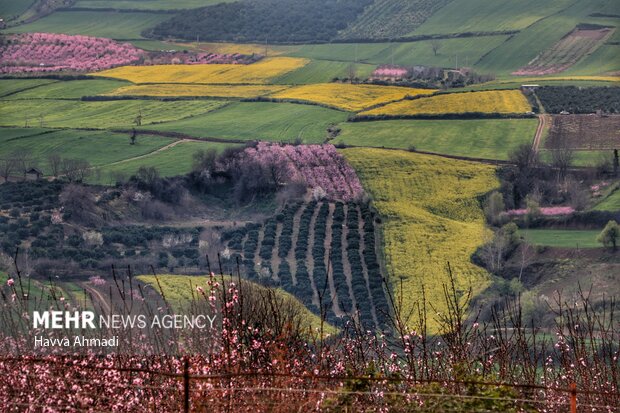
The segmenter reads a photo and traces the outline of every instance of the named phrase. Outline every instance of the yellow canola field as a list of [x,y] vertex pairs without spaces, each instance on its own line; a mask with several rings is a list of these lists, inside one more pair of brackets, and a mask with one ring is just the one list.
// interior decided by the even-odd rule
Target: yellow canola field
[[143,96],[166,97],[192,97],[196,96],[205,97],[248,98],[261,96],[281,91],[287,88],[287,86],[263,85],[214,85],[192,84],[176,84],[164,83],[162,84],[149,84],[125,86],[106,94],[109,96]]
[[[466,161],[455,160],[400,151],[364,148],[354,148],[341,151],[358,173],[366,190],[370,193],[375,206],[383,218],[383,234],[385,258],[394,293],[399,295],[402,277],[403,314],[417,314],[417,304],[422,302],[422,291],[424,287],[429,314],[428,318],[429,328],[432,332],[438,332],[437,314],[430,308],[429,303],[440,313],[445,313],[447,309],[442,288],[450,282],[446,268],[449,262],[459,290],[465,292],[471,287],[475,295],[488,285],[489,277],[485,270],[471,263],[470,257],[483,242],[490,231],[485,228],[484,216],[477,198],[498,186],[494,167]],[[416,328],[417,318],[412,318],[407,322],[411,328]]]
[[390,86],[369,85],[334,83],[323,83],[321,84],[312,84],[295,87],[272,95],[272,97],[282,99],[289,99],[312,102],[338,108],[349,111],[359,111],[376,105],[398,100],[405,98],[407,96],[429,95],[433,94],[436,90],[426,89],[419,89]]
[[233,84],[259,84],[266,83],[271,79],[302,67],[308,63],[309,59],[286,57],[275,57],[261,60],[250,65],[234,64],[159,65],[143,66],[125,66],[91,74],[97,76],[122,79],[137,83],[172,83]]
[[505,114],[530,112],[531,107],[526,98],[519,90],[502,90],[498,91],[463,92],[459,93],[442,94],[426,98],[400,101],[360,113],[364,115],[430,115],[453,114],[477,112],[484,113],[500,113]]

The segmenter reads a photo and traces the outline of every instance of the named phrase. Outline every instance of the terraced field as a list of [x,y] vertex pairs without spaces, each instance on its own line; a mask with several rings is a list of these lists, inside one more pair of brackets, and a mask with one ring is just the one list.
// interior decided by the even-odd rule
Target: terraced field
[[305,143],[322,143],[327,137],[326,129],[329,125],[345,121],[347,117],[346,113],[316,106],[286,103],[244,102],[236,102],[206,115],[190,117],[182,120],[153,125],[143,126],[143,129],[170,132],[179,132],[198,137],[215,137],[223,139],[242,140],[261,140],[294,142],[298,137]]
[[136,83],[186,83],[223,84],[258,84],[267,83],[271,79],[300,68],[307,64],[309,60],[298,58],[276,57],[274,58],[267,58],[250,65],[229,64],[207,65],[168,65],[134,66],[121,67],[93,74],[99,76],[126,80]]
[[419,151],[425,151],[458,156],[506,160],[511,149],[532,141],[538,122],[534,119],[504,119],[500,120],[492,119],[484,120],[395,120],[368,122],[349,122],[340,124],[341,134],[332,142],[356,146],[380,147],[404,149],[414,148]]
[[[463,293],[470,287],[476,292],[483,290],[489,281],[485,271],[471,263],[470,256],[484,241],[487,232],[482,211],[477,198],[498,186],[493,167],[469,162],[443,159],[431,156],[395,151],[358,148],[342,150],[345,157],[357,171],[366,189],[373,196],[374,204],[383,219],[383,236],[386,262],[391,284],[396,295],[401,294],[404,298],[401,310],[404,315],[416,313],[416,305],[421,303],[423,288],[426,295],[426,302],[435,306],[429,309],[429,328],[437,333],[436,312],[445,312],[442,286],[449,282],[447,267],[449,263],[457,284],[457,289]],[[411,318],[409,322],[410,328],[416,328],[416,318]]]
[[390,116],[442,115],[447,114],[458,114],[473,113],[522,114],[531,110],[531,107],[524,95],[519,90],[503,90],[499,91],[488,91],[442,94],[430,97],[410,100],[404,100],[359,113],[360,115],[375,116],[385,115]]
[[134,122],[137,116],[142,116],[142,126],[180,119],[186,117],[200,115],[222,106],[226,102],[218,101],[178,101],[172,102],[150,101],[101,101],[101,102],[42,99],[33,100],[0,101],[0,112],[4,113],[0,120],[0,126],[14,126],[18,127],[31,126],[62,128],[129,128],[136,126]]
[[369,85],[364,85],[340,83],[324,83],[322,84],[314,84],[296,87],[279,92],[272,95],[273,98],[289,100],[312,102],[349,111],[357,111],[377,105],[409,97],[434,94],[435,90]]
[[294,295],[317,314],[322,307],[327,310],[329,322],[338,323],[338,317],[346,316],[358,318],[368,329],[382,326],[389,311],[376,250],[374,215],[368,205],[352,203],[309,202],[288,204],[276,217],[270,218],[261,224],[251,224],[225,232],[223,238],[229,248],[242,258],[247,276],[252,280],[261,280],[280,287]]
[[162,97],[215,97],[238,98],[253,98],[279,92],[287,88],[286,86],[256,85],[217,85],[185,84],[181,85],[175,84],[144,84],[121,87],[105,94],[109,96],[139,96]]

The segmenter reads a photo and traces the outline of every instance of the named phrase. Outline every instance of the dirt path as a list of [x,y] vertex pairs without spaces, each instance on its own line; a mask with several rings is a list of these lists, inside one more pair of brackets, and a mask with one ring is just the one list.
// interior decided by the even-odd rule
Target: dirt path
[[173,142],[160,148],[148,153],[134,157],[125,159],[103,165],[101,166],[104,167],[112,166],[128,162],[133,161],[154,155],[158,153],[169,149],[181,143],[191,141],[188,139],[181,139]]
[[305,206],[301,206],[297,211],[294,216],[293,221],[293,225],[291,241],[291,247],[288,255],[286,259],[290,264],[291,275],[294,285],[297,285],[297,280],[296,276],[297,268],[297,262],[295,258],[295,250],[299,236],[300,220],[302,214]]
[[539,122],[534,138],[532,147],[535,153],[538,153],[541,141],[543,136],[551,122],[550,116],[545,114],[538,115]]
[[95,288],[91,287],[87,282],[83,282],[78,285],[83,287],[91,296],[93,300],[93,307],[97,308],[95,307],[95,301],[98,301],[100,308],[108,315],[112,313],[112,308],[110,304],[103,294]]
[[318,307],[320,307],[319,298],[317,287],[315,283],[314,276],[314,262],[312,254],[313,247],[314,245],[315,233],[314,229],[318,214],[320,210],[320,204],[316,204],[318,205],[314,209],[313,214],[311,218],[309,229],[308,242],[308,247],[306,251],[306,258],[308,274],[313,292],[313,296],[312,300],[314,304]]

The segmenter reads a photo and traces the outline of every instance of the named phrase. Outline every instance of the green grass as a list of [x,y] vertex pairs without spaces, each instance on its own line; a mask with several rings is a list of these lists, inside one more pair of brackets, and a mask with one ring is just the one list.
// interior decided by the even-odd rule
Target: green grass
[[[167,301],[177,312],[187,308],[194,301],[199,301],[206,300],[205,297],[196,292],[196,286],[202,286],[205,290],[207,295],[209,292],[208,282],[209,278],[205,276],[198,276],[176,275],[164,274],[157,277],[150,275],[141,275],[137,277],[139,281],[148,285],[159,294],[163,291]],[[321,322],[320,318],[311,312],[298,300],[295,297],[281,289],[275,289],[275,296],[278,301],[277,306],[284,309],[289,308],[300,316],[303,323],[303,328],[315,330],[321,327]],[[263,296],[266,292],[266,287],[251,282],[243,279],[239,287],[241,295],[246,294],[258,294],[257,297]],[[323,326],[325,330],[325,334],[334,334],[337,330],[332,326],[326,323]],[[224,276],[224,285],[228,286],[228,284],[231,280],[237,283],[236,279],[229,276]],[[221,283],[221,278],[217,277],[217,281]],[[257,305],[260,305],[260,301],[257,301]]]
[[133,121],[141,111],[143,125],[180,119],[189,116],[202,114],[218,107],[226,103],[222,101],[181,101],[165,102],[153,100],[93,101],[51,100],[21,100],[19,101],[0,101],[0,126],[15,126],[20,127],[27,126],[38,126],[58,128],[130,128],[134,126]]
[[84,96],[91,96],[110,92],[120,87],[130,85],[128,82],[103,79],[94,79],[90,80],[61,81],[41,86],[11,95],[6,99],[79,99]]
[[36,135],[40,134],[44,132],[50,131],[50,129],[42,128],[0,128],[0,145],[6,145],[10,141],[14,139],[24,137]]
[[362,79],[368,78],[372,72],[376,67],[375,65],[321,60],[313,60],[309,63],[301,68],[277,78],[270,83],[279,84],[306,84],[331,82],[334,77],[345,78],[350,77],[350,68],[352,67],[356,76]]
[[38,87],[56,82],[55,80],[43,79],[0,79],[0,97],[6,96],[25,89],[34,88],[38,88]]
[[[577,151],[573,151],[572,166],[588,166],[590,167],[595,166],[601,162],[605,158],[609,158],[613,155],[613,151],[585,151],[581,150]],[[551,162],[552,158],[551,151],[547,150],[541,150],[540,153],[542,161]]]
[[217,149],[219,152],[227,147],[236,146],[232,144],[191,141],[183,141],[176,145],[169,148],[146,156],[135,160],[130,160],[112,165],[103,166],[97,169],[93,175],[89,178],[89,182],[94,183],[109,185],[115,184],[115,177],[120,175],[126,177],[135,174],[140,167],[156,167],[159,172],[160,176],[175,176],[185,174],[191,171],[193,154],[200,150]]
[[620,187],[618,187],[602,201],[596,205],[593,209],[600,211],[620,211]]
[[[594,0],[585,2],[577,2],[559,13],[539,21],[511,38],[484,57],[475,67],[483,71],[492,71],[502,76],[507,76],[511,72],[526,64],[533,59],[542,51],[550,47],[572,30],[580,23],[593,23],[601,25],[618,26],[618,19],[588,17],[589,14],[605,9],[609,0]],[[618,59],[612,58],[604,61],[602,65],[597,65],[591,62],[597,62],[597,52],[579,64],[590,69],[582,70],[580,74],[600,74],[605,73],[618,67]],[[612,38],[612,41],[618,34],[618,29]]]
[[524,143],[530,143],[535,133],[537,121],[532,119],[514,120],[504,120],[491,119],[487,120],[398,120],[363,122],[351,122],[340,124],[342,131],[340,135],[334,142],[342,142],[350,145],[408,149],[413,146],[418,150],[452,155],[492,159],[506,159],[510,150]]
[[13,33],[32,32],[61,33],[73,35],[77,34],[118,39],[140,39],[142,30],[154,26],[160,22],[171,17],[166,14],[142,13],[123,13],[96,11],[77,11],[73,12],[59,11],[28,24],[17,26],[6,31]]
[[445,34],[469,32],[487,32],[524,29],[542,18],[557,12],[573,3],[573,0],[521,0],[517,1],[511,0],[454,0],[434,14],[411,34]]
[[233,0],[150,0],[146,1],[142,0],[78,0],[73,7],[82,8],[88,8],[99,9],[112,8],[120,10],[126,9],[139,10],[170,10],[189,9],[202,7],[214,4],[222,3]]
[[596,230],[569,230],[547,229],[532,229],[528,230],[521,230],[520,233],[528,244],[562,248],[596,248],[603,246],[596,241],[596,239],[600,231]]
[[247,140],[292,141],[300,136],[305,143],[315,143],[324,142],[326,135],[326,129],[329,124],[345,121],[347,113],[316,106],[284,103],[248,102],[238,102],[202,116],[197,116],[179,121],[157,125],[142,127],[151,130],[181,132],[192,136]]
[[83,159],[88,161],[94,166],[99,166],[150,153],[175,141],[174,139],[156,136],[138,135],[136,144],[130,145],[129,135],[113,133],[105,131],[87,131],[63,130],[7,140],[0,138],[0,158],[8,155],[13,151],[22,149],[30,151],[37,165],[47,174],[51,173],[47,163],[47,156],[52,153],[57,153],[66,158]]
[[28,7],[34,2],[31,0],[0,0],[0,17],[6,20],[10,18],[19,16],[22,13],[28,9]]
[[298,47],[296,50],[286,53],[291,56],[304,57],[314,59],[353,62],[357,59],[360,63],[383,64],[392,64],[392,55],[394,64],[403,65],[429,65],[447,67],[454,67],[457,63],[455,58],[458,54],[458,67],[465,65],[471,66],[483,56],[503,43],[509,37],[501,35],[470,38],[448,39],[441,41],[441,47],[436,57],[431,46],[431,41],[380,43],[361,43],[357,45],[353,44],[335,44],[305,45]]

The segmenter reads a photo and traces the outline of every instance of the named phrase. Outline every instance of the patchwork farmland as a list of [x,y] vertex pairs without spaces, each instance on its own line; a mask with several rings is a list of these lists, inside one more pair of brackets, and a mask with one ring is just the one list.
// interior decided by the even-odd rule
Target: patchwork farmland
[[[578,409],[612,412],[618,403],[618,327],[609,310],[620,293],[620,157],[620,33],[616,0],[315,0],[0,0],[0,303],[0,410],[195,411],[442,411],[566,412],[576,394]],[[46,329],[31,330],[30,310],[54,309],[89,310],[98,315],[137,314],[152,317],[216,315],[205,329],[190,325],[177,329],[83,329],[83,337],[119,336],[118,356],[112,348],[33,347],[31,340]]]

